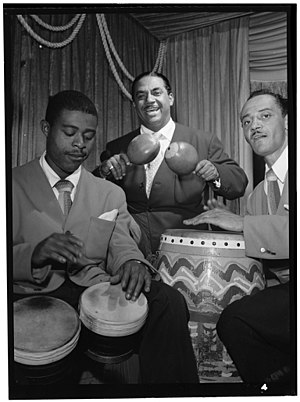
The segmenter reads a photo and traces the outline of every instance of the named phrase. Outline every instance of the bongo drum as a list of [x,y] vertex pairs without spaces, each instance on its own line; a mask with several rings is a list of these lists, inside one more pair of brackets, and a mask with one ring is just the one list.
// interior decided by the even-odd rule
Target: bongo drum
[[118,363],[125,360],[131,356],[137,339],[137,334],[144,324],[148,314],[148,307],[147,300],[142,293],[136,301],[127,300],[120,284],[116,285],[112,285],[108,282],[103,282],[87,288],[82,294],[79,303],[79,316],[82,323],[82,339],[86,355],[96,361],[107,364],[114,363]]
[[16,381],[25,384],[49,384],[65,380],[71,373],[75,350],[80,334],[81,325],[77,312],[68,303],[56,298],[45,296],[34,296],[21,299],[14,303],[14,354]]
[[263,289],[265,285],[265,280],[261,263],[245,255],[245,242],[242,234],[223,231],[218,232],[193,230],[174,229],[167,231],[162,235],[156,262],[156,267],[159,271],[164,282],[175,288],[185,296],[190,313],[189,328],[199,370],[199,376],[202,381],[206,378],[210,381],[214,378],[217,382],[223,376],[222,382],[227,378],[231,380],[238,375],[225,348],[219,339],[216,332],[216,324],[221,313],[226,306],[234,301]]

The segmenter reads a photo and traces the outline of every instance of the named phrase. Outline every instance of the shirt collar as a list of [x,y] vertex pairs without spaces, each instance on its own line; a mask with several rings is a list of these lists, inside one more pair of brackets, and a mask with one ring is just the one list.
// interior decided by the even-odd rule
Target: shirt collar
[[285,179],[288,169],[288,146],[286,146],[280,156],[276,161],[270,168],[266,165],[265,169],[266,173],[272,168],[273,172],[274,172],[281,183],[284,183]]
[[[166,125],[158,131],[163,136],[170,141],[172,140],[173,134],[175,130],[175,122],[174,122],[171,117],[170,119]],[[143,125],[141,125],[140,129],[140,133],[143,134],[151,134],[154,132]]]
[[[53,186],[61,179],[51,167],[50,167],[45,158],[46,152],[44,152],[42,156],[40,158],[40,163],[41,167],[45,174],[52,188]],[[77,187],[81,172],[81,166],[78,166],[80,167],[65,179],[68,180],[74,185],[74,189]]]

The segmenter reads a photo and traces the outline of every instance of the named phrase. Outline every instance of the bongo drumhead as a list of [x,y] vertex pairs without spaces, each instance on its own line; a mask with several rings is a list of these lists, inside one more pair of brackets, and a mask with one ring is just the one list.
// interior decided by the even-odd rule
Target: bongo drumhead
[[91,331],[101,335],[110,336],[125,336],[137,332],[145,322],[148,312],[147,298],[141,293],[136,301],[126,300],[125,293],[120,284],[116,285],[111,285],[108,281],[91,286],[82,293],[79,304],[80,318],[84,325]]
[[15,360],[27,364],[46,364],[60,359],[70,352],[75,347],[79,337],[80,327],[80,321],[77,312],[68,304],[62,300],[46,296],[34,296],[19,300],[14,303],[14,338]]

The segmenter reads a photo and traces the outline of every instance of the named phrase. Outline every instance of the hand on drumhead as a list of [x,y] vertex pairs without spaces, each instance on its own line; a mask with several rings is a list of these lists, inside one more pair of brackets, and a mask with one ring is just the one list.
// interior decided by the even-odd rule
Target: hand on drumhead
[[225,209],[218,207],[207,211],[193,218],[189,219],[183,221],[183,223],[187,225],[210,224],[217,226],[225,230],[237,232],[242,232],[244,224],[244,218],[238,215],[234,214],[230,212]]
[[149,292],[151,285],[151,276],[146,267],[143,263],[134,260],[130,260],[123,264],[119,269],[116,275],[112,276],[110,280],[111,284],[116,284],[120,282],[122,287],[126,294],[126,299],[136,301],[142,291]]
[[226,206],[223,202],[221,202],[214,198],[207,200],[207,205],[206,205],[202,208],[206,211],[211,210],[217,208],[228,210]]
[[127,155],[123,153],[122,153],[114,155],[107,160],[102,163],[100,169],[102,175],[106,177],[111,173],[115,179],[116,180],[121,180],[126,174],[126,167],[130,165],[130,163],[129,159]]
[[84,244],[80,239],[73,235],[69,233],[54,233],[36,245],[32,255],[31,261],[33,268],[41,268],[48,264],[52,264],[54,262],[58,262],[63,264],[68,262],[76,264],[78,258],[81,258],[83,254],[83,248]]

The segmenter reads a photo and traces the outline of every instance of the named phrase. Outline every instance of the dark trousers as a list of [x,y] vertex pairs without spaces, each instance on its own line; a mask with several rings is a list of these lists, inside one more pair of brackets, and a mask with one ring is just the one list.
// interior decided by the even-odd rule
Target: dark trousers
[[[139,355],[141,383],[195,383],[199,382],[195,358],[190,338],[188,327],[189,314],[184,297],[175,289],[161,282],[152,281],[151,289],[149,293],[145,293],[148,303],[149,310],[146,322],[139,335],[139,344],[136,349]],[[85,288],[77,285],[67,279],[61,287],[46,295],[64,299],[77,310],[79,297]],[[20,296],[15,295],[14,300],[20,298]]]
[[290,377],[290,324],[289,320],[290,314],[289,282],[287,284],[271,287],[250,296],[246,296],[239,300],[232,303],[226,307],[221,315],[217,325],[217,331],[219,336],[235,364],[243,381],[250,384],[260,384],[276,382],[288,382]]

